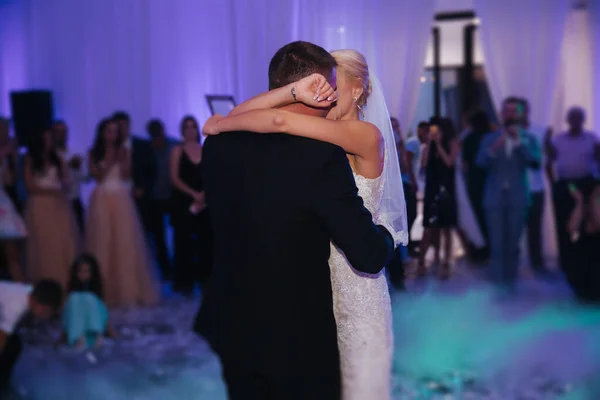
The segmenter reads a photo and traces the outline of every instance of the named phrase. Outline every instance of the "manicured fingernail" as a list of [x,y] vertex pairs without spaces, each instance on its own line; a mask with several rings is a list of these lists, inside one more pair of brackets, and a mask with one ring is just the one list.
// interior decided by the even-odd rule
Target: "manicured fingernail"
[[322,97],[319,96],[317,100],[319,101],[319,102],[323,100]]

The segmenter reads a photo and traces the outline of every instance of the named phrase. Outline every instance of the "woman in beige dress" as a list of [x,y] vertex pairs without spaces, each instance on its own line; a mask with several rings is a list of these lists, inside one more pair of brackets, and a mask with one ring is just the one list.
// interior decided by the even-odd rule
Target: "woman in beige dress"
[[147,246],[131,193],[130,177],[131,169],[131,152],[124,147],[115,122],[109,119],[104,119],[98,125],[94,144],[89,155],[89,169],[97,184],[92,194],[89,206],[86,227],[86,241],[88,250],[98,258],[105,291],[105,299],[108,307],[127,307],[141,305],[152,305],[159,301],[159,287]]
[[70,265],[77,255],[80,249],[80,240],[75,219],[65,191],[68,185],[68,170],[54,149],[52,136],[50,132],[46,131],[39,137],[33,140],[25,160],[25,167],[24,172],[28,195],[25,211],[25,221],[29,235],[27,241],[27,256],[28,274],[31,281],[35,282],[41,279],[54,279],[65,288],[68,280]]

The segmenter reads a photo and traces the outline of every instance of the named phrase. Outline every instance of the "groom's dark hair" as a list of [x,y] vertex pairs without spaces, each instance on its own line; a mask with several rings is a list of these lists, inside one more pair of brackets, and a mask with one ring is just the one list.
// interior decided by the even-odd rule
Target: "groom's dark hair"
[[297,41],[288,44],[279,49],[270,61],[269,70],[269,90],[279,88],[308,76],[314,73],[319,73],[331,81],[333,68],[337,66],[335,59],[331,54],[321,47],[311,43],[302,41]]

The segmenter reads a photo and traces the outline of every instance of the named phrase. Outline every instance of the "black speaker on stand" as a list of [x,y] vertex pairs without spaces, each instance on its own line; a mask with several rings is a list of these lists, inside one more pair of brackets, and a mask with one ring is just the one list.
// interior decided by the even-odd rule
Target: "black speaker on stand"
[[18,142],[19,146],[28,146],[32,138],[40,134],[46,129],[50,127],[54,119],[53,97],[51,91],[39,90],[33,90],[29,91],[19,91],[10,93],[12,118],[15,135]]

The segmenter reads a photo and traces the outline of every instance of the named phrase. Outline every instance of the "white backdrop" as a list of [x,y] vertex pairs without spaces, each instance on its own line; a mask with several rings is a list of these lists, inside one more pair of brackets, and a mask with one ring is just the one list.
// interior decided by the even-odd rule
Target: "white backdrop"
[[570,12],[567,18],[563,42],[561,48],[560,70],[551,123],[557,132],[566,129],[565,117],[567,109],[575,105],[583,107],[588,113],[587,127],[593,128],[595,124],[594,120],[593,105],[594,88],[592,84],[594,72],[593,61],[593,42],[591,13],[584,9],[577,9]]
[[150,117],[159,117],[165,121],[171,135],[176,135],[179,122],[183,114],[194,113],[202,123],[210,114],[204,96],[208,94],[232,94],[240,101],[267,89],[267,64],[276,50],[287,42],[300,39],[314,42],[330,50],[346,47],[363,51],[385,86],[391,113],[408,125],[415,104],[436,0],[335,0],[327,2],[312,0],[203,0],[86,0],[0,0],[0,115],[10,113],[9,91],[35,88],[53,90],[57,117],[66,119],[72,130],[72,146],[79,151],[90,146],[96,121],[117,109],[129,111],[132,116],[134,131],[143,133],[144,124]]
[[538,124],[547,125],[550,121],[559,68],[560,53],[566,19],[570,5],[570,0],[507,0],[501,1],[475,0],[476,11],[481,20],[481,37],[486,64],[486,74],[494,102],[498,107],[505,97],[512,95],[528,98],[532,106],[532,121]]

